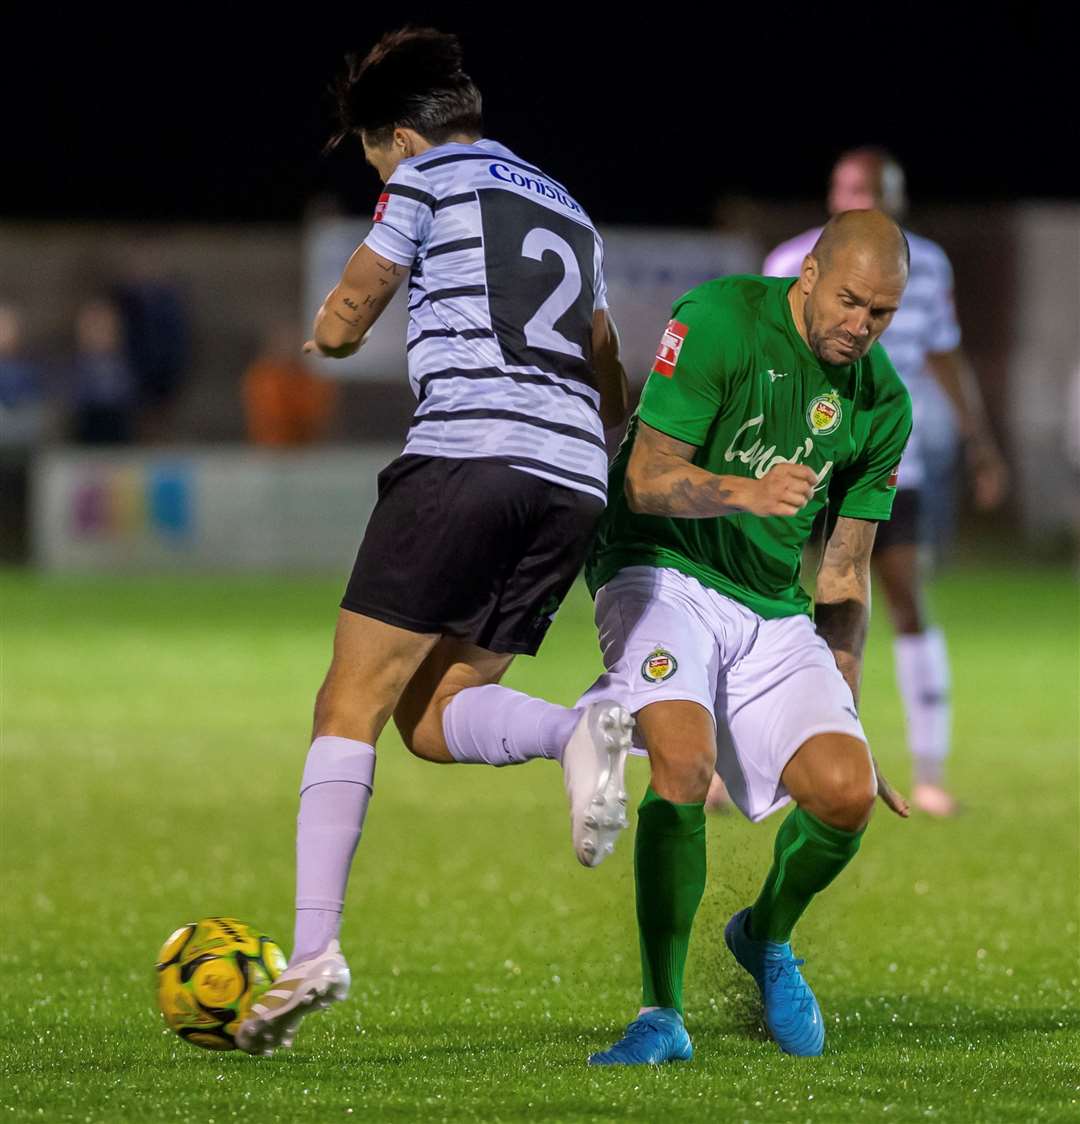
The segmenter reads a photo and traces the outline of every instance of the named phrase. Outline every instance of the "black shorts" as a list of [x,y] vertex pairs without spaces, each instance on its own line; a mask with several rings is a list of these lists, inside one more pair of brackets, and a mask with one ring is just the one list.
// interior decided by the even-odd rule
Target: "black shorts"
[[453,636],[498,653],[535,654],[555,613],[581,569],[603,504],[599,498],[558,485],[498,462],[404,454],[384,469],[378,477],[378,500],[367,527],[341,607],[411,631]]
[[905,488],[897,491],[894,497],[891,518],[887,521],[879,521],[874,544],[874,550],[883,550],[891,547],[917,545],[923,540],[920,531],[920,492],[913,488]]

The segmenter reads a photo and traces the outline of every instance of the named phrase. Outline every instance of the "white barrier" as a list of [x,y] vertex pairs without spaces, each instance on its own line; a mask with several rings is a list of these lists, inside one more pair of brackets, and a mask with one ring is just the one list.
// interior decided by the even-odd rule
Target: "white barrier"
[[32,476],[32,546],[36,565],[50,571],[227,570],[345,572],[352,561],[377,495],[377,473],[401,451],[397,444],[356,449],[325,449],[309,452],[272,452],[242,448],[150,448],[135,450],[44,450],[35,459]]

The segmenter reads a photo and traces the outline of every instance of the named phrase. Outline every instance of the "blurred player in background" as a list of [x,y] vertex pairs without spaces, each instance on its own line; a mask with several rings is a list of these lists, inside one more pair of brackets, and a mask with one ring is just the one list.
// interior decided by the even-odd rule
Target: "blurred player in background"
[[557,706],[496,685],[517,653],[534,654],[581,566],[607,491],[605,429],[624,420],[629,392],[606,299],[600,238],[583,210],[562,185],[482,134],[480,93],[464,71],[457,38],[429,29],[407,29],[387,35],[340,84],[342,136],[356,136],[384,184],[370,232],[317,314],[314,338],[304,348],[333,358],[353,355],[398,288],[409,279],[409,379],[419,401],[403,454],[379,475],[379,496],[340,607],[331,665],[316,700],[313,736],[302,779],[297,835],[296,925],[290,966],[255,1005],[236,1038],[244,1050],[263,1055],[290,1044],[301,1017],[347,994],[351,977],[337,941],[349,871],[373,787],[376,740],[392,715],[410,750],[431,761],[506,764],[523,759],[516,748],[561,761],[570,802],[574,848],[585,866],[601,861],[626,823],[622,774],[632,721],[619,704],[602,700],[581,710]]
[[[880,341],[913,397],[914,433],[902,463],[892,519],[878,530],[873,563],[883,585],[895,633],[894,654],[897,679],[906,717],[909,745],[914,761],[913,804],[934,816],[951,816],[957,805],[944,784],[944,763],[950,748],[951,715],[949,665],[942,631],[929,625],[918,553],[925,521],[920,519],[920,495],[944,484],[929,478],[918,439],[932,404],[927,402],[927,371],[940,385],[954,406],[977,505],[985,510],[1001,503],[1008,480],[1005,465],[989,426],[978,383],[963,350],[953,302],[953,274],[947,255],[937,244],[907,230],[912,265],[903,303]],[[907,208],[904,171],[889,154],[877,148],[862,148],[843,154],[833,169],[828,204],[830,214],[878,207],[900,222]],[[796,277],[822,230],[818,226],[778,246],[764,262],[763,274],[780,277]],[[717,807],[725,798],[719,777],[710,794],[710,806]]]
[[[794,280],[739,276],[707,282],[677,301],[635,417],[611,472],[610,497],[587,567],[607,672],[582,699],[615,696],[633,713],[650,762],[651,782],[639,810],[635,847],[635,880],[642,972],[642,1007],[619,1043],[589,1059],[593,1065],[627,1065],[689,1060],[693,1049],[683,1021],[683,979],[692,925],[706,882],[705,806],[711,778],[719,769],[744,815],[756,822],[794,801],[776,836],[773,865],[754,905],[734,913],[723,934],[730,950],[761,990],[767,1027],[785,1053],[820,1055],[826,1038],[821,1012],[792,952],[790,937],[801,914],[857,855],[877,793],[900,815],[908,807],[877,773],[857,711],[863,649],[870,609],[869,564],[876,528],[892,511],[899,463],[911,430],[911,398],[877,340],[897,310],[907,278],[908,250],[900,227],[880,211],[850,211],[831,219]],[[813,609],[799,581],[803,550],[826,503],[837,515],[818,576]]]

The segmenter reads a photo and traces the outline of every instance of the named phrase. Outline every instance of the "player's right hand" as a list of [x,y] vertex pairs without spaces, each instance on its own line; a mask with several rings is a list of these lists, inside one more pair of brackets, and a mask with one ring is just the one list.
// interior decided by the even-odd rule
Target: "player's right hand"
[[302,353],[307,354],[318,354],[327,358],[348,358],[357,352],[367,341],[370,335],[371,329],[368,329],[359,340],[347,343],[335,348],[322,346],[314,339],[310,339],[303,344]]
[[792,516],[798,514],[811,500],[818,478],[817,473],[807,465],[795,463],[782,462],[777,464],[758,480],[747,481],[751,486],[746,511],[759,516]]

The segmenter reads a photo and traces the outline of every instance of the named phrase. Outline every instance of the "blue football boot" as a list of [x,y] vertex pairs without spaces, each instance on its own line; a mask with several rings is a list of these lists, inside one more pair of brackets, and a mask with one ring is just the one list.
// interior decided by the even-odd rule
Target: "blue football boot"
[[741,966],[751,974],[757,984],[763,998],[765,1021],[769,1032],[784,1052],[800,1056],[816,1056],[822,1054],[825,1038],[825,1028],[820,1008],[812,991],[798,969],[805,961],[793,957],[790,944],[751,939],[748,932],[750,909],[746,908],[736,913],[726,925],[724,935],[727,946]]
[[679,1013],[671,1008],[661,1008],[642,1014],[629,1024],[622,1038],[608,1050],[590,1055],[589,1065],[655,1065],[670,1061],[690,1061],[693,1056],[692,1044]]

